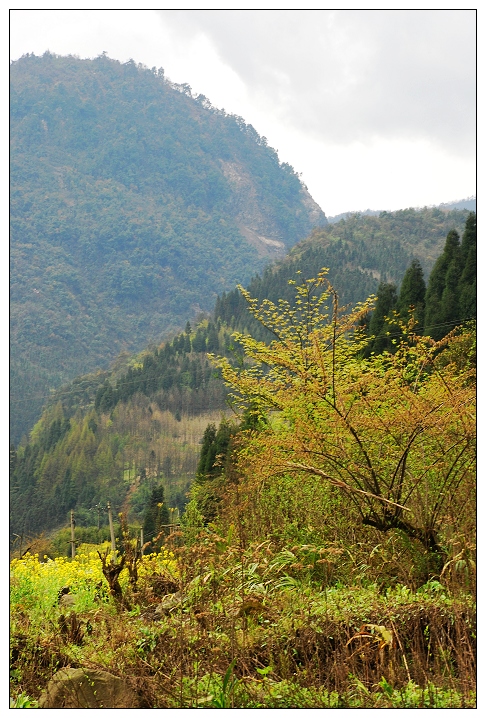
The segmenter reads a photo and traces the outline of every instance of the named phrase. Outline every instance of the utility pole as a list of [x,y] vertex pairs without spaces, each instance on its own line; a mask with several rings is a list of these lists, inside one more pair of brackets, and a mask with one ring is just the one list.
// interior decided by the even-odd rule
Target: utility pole
[[71,556],[73,560],[75,557],[75,527],[74,512],[72,509],[70,513],[71,536]]
[[109,523],[111,540],[112,554],[112,564],[115,560],[115,554],[116,548],[114,532],[112,516],[111,505],[108,501],[107,507]]

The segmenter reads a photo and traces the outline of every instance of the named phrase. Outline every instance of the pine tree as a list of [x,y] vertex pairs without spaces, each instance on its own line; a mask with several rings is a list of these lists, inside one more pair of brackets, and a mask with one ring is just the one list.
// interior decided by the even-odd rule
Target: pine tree
[[143,525],[144,541],[153,540],[157,535],[163,531],[163,527],[169,523],[169,514],[168,509],[164,501],[164,489],[161,484],[153,489],[146,510]]
[[444,336],[455,326],[460,323],[459,292],[459,284],[462,272],[462,258],[459,252],[452,260],[447,270],[445,280],[445,285],[441,300],[441,323],[442,321],[441,334]]
[[67,466],[63,481],[59,489],[60,510],[67,511],[74,508],[76,502],[75,499],[75,492],[71,477],[71,469]]
[[209,323],[208,327],[207,346],[207,352],[215,352],[219,350],[219,341],[217,329],[213,323]]
[[210,469],[214,475],[220,475],[223,471],[225,462],[228,456],[230,447],[231,438],[235,432],[235,427],[225,419],[223,419],[218,428],[215,439],[215,458],[212,466]]
[[376,305],[371,317],[369,328],[370,334],[374,336],[374,339],[368,348],[366,354],[374,353],[379,354],[385,351],[393,351],[393,346],[388,335],[392,330],[392,326],[385,321],[386,317],[391,317],[393,311],[396,307],[397,301],[397,296],[396,285],[389,283],[381,282],[378,288]]
[[459,235],[456,230],[451,230],[447,236],[445,247],[442,254],[438,257],[430,275],[425,298],[425,334],[437,340],[443,337],[452,329],[457,315],[458,297],[458,284],[461,271],[461,251]]
[[197,330],[196,335],[192,341],[192,348],[194,352],[206,352],[206,338],[204,329],[200,326]]
[[196,472],[197,477],[202,477],[206,475],[209,467],[211,466],[214,459],[214,446],[216,435],[216,427],[214,423],[212,423],[207,426],[203,436],[201,452]]
[[466,321],[476,318],[477,310],[477,228],[476,213],[471,213],[468,217],[462,239],[461,250],[463,261],[463,268],[459,282],[459,308],[461,321]]
[[405,274],[401,285],[400,292],[397,303],[397,308],[402,318],[407,319],[411,307],[414,307],[414,316],[418,323],[417,328],[420,333],[423,329],[425,307],[425,302],[426,286],[421,265],[417,259],[414,259]]
[[231,439],[237,430],[236,426],[223,418],[217,430],[214,424],[209,424],[205,430],[201,452],[196,474],[196,479],[191,490],[191,496],[206,523],[214,520],[218,513],[221,496],[226,480],[226,471],[229,465]]
[[224,462],[227,457],[231,438],[237,429],[223,418],[217,430],[214,424],[209,424],[206,429],[203,438],[203,443],[196,473],[199,482],[213,478],[222,474],[224,466]]

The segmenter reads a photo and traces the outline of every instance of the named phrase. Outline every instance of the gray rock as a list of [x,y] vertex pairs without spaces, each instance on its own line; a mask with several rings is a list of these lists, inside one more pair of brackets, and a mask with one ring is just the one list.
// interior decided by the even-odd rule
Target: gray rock
[[107,672],[100,670],[80,668],[65,668],[57,672],[50,681],[46,690],[39,699],[39,708],[135,708],[140,707],[140,702],[136,692],[129,688],[124,680]]

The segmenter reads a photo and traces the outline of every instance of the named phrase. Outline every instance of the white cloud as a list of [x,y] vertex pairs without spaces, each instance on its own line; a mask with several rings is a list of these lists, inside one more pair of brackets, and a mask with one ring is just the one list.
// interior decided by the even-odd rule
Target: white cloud
[[274,113],[281,121],[311,133],[315,137],[329,143],[348,144],[355,141],[370,143],[379,138],[421,139],[442,145],[450,153],[474,151],[475,125],[475,12],[471,10],[343,10],[339,11],[315,10],[256,10],[159,10],[163,20],[186,42],[201,33],[211,40],[222,61],[238,75],[252,98],[261,108]]
[[45,51],[91,58],[106,50],[109,56],[126,62],[130,57],[149,66],[163,67],[172,81],[189,83],[195,92],[206,94],[213,104],[243,117],[301,174],[312,195],[328,215],[356,209],[391,209],[437,203],[475,194],[474,124],[475,120],[475,17],[474,11],[422,10],[389,11],[261,10],[15,10],[11,11],[11,56],[14,60],[29,51],[40,55]]

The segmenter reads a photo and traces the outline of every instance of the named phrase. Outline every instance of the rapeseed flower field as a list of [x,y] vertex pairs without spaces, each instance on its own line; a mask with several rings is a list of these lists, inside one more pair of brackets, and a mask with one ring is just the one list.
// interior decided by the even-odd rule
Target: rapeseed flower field
[[[313,566],[298,562],[297,547],[272,554],[261,544],[249,546],[243,554],[215,536],[214,541],[145,555],[139,560],[137,589],[131,584],[128,568],[124,567],[119,576],[122,599],[110,595],[98,551],[109,559],[111,543],[80,546],[74,559],[33,553],[11,560],[10,694],[12,707],[38,707],[51,679],[64,667],[103,670],[130,685],[142,707],[168,708],[413,707],[475,707],[474,685],[466,678],[471,675],[474,607],[468,597],[453,597],[438,581],[416,593],[402,585],[383,593],[380,586],[328,586],[324,591],[309,578]],[[421,634],[431,646],[443,649],[422,655],[417,639]],[[430,660],[429,676],[423,681],[423,665]],[[454,644],[449,638],[460,637]]]
[[[86,544],[80,546],[74,559],[63,557],[51,558],[28,553],[20,559],[14,558],[10,564],[10,599],[12,611],[27,611],[31,614],[41,614],[56,605],[60,590],[65,587],[69,587],[70,592],[79,602],[79,608],[88,608],[108,587],[102,572],[102,565],[97,550],[101,553],[110,548],[110,543],[97,546]],[[138,566],[138,575],[141,580],[152,575],[162,573],[177,578],[177,569],[173,554],[165,549],[158,553],[153,553],[143,556]],[[128,568],[123,568],[119,579],[122,589],[126,589],[129,579]]]

